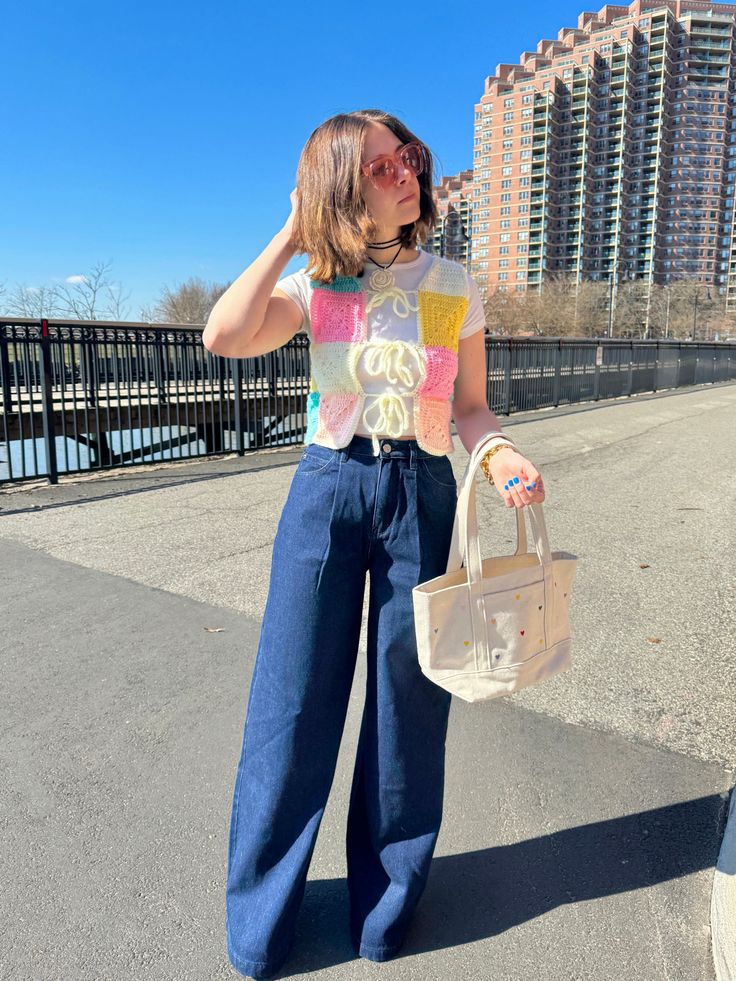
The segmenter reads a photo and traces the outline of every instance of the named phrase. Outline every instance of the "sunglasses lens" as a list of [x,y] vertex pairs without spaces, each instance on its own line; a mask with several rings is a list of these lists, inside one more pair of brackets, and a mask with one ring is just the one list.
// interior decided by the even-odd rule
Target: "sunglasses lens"
[[[378,186],[384,189],[390,187],[395,178],[395,161],[387,155],[371,163],[370,169],[371,177]],[[398,156],[404,167],[409,168],[416,176],[424,170],[424,161],[421,147],[415,143],[409,143],[399,151]]]
[[394,175],[394,165],[390,158],[385,157],[371,166],[371,172],[372,176],[381,186],[388,186],[392,182]]
[[423,168],[423,162],[420,148],[415,144],[410,144],[401,150],[401,157],[404,164],[416,174],[421,173]]

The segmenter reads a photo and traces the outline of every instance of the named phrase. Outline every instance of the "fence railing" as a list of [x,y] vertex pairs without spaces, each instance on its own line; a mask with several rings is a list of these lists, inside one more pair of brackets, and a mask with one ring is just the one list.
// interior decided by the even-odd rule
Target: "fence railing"
[[[227,359],[212,354],[201,344],[202,327],[119,323],[40,321],[0,319],[0,484],[44,477],[56,484],[60,475],[229,453],[302,443],[306,432],[306,406],[310,377],[308,337],[302,332],[273,353],[249,359]],[[487,399],[491,411],[500,414],[701,384],[736,381],[736,345],[720,342],[563,338],[504,338],[486,335]]]

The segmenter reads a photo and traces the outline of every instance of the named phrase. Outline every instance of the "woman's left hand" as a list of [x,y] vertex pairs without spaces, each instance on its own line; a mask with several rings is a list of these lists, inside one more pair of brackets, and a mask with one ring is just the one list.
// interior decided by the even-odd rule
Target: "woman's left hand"
[[496,452],[488,462],[488,468],[493,478],[493,482],[507,506],[521,508],[531,503],[542,503],[545,498],[545,491],[541,476],[532,463],[518,452],[509,449]]

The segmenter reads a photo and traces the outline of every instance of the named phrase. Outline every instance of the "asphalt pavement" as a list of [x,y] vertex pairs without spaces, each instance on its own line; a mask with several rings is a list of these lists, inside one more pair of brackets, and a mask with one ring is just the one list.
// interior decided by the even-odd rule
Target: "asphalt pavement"
[[[279,977],[442,981],[456,977],[503,981],[714,980],[710,898],[736,770],[736,486],[736,385],[723,384],[500,417],[502,425],[545,478],[544,512],[552,547],[579,555],[572,614],[573,668],[541,685],[489,703],[452,702],[448,735],[444,818],[430,877],[404,948],[396,959],[379,964],[355,956],[348,934],[344,830],[365,685],[364,660],[360,655],[334,781],[313,857],[294,948]],[[3,870],[0,978],[15,981],[202,981],[239,976],[226,959],[224,897],[230,807],[248,691],[269,578],[273,536],[302,446],[114,472],[0,490],[0,572],[3,598],[0,827]],[[478,484],[478,514],[483,555],[514,552],[514,521],[495,489]],[[452,462],[460,478],[468,456],[456,436]],[[368,589],[359,652],[365,654]]]

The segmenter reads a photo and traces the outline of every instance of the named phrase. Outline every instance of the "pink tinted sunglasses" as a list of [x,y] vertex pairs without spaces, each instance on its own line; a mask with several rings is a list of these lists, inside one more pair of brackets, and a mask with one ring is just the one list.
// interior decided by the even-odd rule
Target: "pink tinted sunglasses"
[[384,190],[391,186],[396,178],[399,161],[416,175],[422,173],[424,169],[424,147],[419,143],[415,141],[408,143],[390,155],[381,155],[361,166],[362,173],[369,177],[376,188]]

